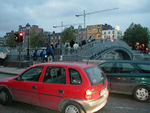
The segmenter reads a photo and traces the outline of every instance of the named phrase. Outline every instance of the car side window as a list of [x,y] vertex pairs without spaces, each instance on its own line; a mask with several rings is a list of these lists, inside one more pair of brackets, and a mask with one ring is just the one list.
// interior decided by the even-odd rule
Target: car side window
[[44,78],[43,82],[46,83],[63,84],[66,84],[66,73],[64,68],[62,67],[47,67],[44,77]]
[[74,69],[69,68],[69,72],[70,84],[74,85],[78,85],[82,83],[81,77],[78,71]]
[[114,63],[105,63],[97,65],[106,73],[112,73],[112,70]]
[[43,69],[43,66],[38,66],[40,67],[34,67],[30,69],[23,73],[20,77],[21,80],[30,81],[39,81],[39,79]]
[[134,66],[129,63],[117,63],[116,66],[116,72],[123,73],[136,73],[137,71]]
[[150,64],[145,64],[141,63],[136,65],[139,67],[141,68],[139,69],[141,69],[143,73],[150,73]]

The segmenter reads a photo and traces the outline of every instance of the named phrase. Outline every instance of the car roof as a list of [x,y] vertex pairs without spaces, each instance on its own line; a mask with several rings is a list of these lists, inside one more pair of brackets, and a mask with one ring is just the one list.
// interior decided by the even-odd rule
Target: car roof
[[63,62],[59,61],[60,62],[50,62],[38,64],[34,65],[36,66],[40,65],[38,66],[45,65],[43,66],[47,65],[51,65],[64,66],[74,66],[78,67],[85,68],[96,66],[95,64],[83,62],[71,62],[67,61]]

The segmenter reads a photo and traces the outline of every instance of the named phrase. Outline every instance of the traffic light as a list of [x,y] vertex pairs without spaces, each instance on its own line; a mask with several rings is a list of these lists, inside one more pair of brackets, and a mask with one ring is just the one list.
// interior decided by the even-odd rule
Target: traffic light
[[23,32],[20,32],[19,35],[19,42],[23,42],[23,34],[24,36]]
[[19,34],[17,33],[15,33],[15,41],[18,42],[19,42]]
[[23,32],[19,32],[21,33],[15,33],[15,41],[18,43],[23,42],[23,34],[24,36]]

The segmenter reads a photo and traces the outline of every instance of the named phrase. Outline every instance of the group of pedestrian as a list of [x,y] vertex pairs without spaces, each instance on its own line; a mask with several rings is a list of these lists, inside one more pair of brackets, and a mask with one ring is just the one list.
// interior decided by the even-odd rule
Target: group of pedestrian
[[72,55],[73,51],[76,55],[78,50],[79,48],[79,47],[78,43],[72,40],[71,41],[70,43],[68,40],[66,41],[64,47],[65,45],[65,50],[66,54],[71,53]]
[[[39,54],[37,49],[35,50],[32,56],[33,58],[33,64],[37,64],[39,60],[40,62],[41,60],[42,64],[44,62],[48,62],[53,61],[54,57],[54,52],[51,46],[47,45],[47,48],[45,49],[41,49],[43,50],[39,53],[41,54]],[[40,60],[39,59],[40,56]]]

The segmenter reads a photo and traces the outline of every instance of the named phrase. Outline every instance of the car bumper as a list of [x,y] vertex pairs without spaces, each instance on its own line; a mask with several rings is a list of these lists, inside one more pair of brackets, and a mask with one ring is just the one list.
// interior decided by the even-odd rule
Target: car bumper
[[78,103],[80,103],[83,107],[86,112],[87,113],[92,113],[97,111],[104,107],[106,105],[109,94],[108,90],[107,90],[105,95],[95,100],[87,101],[83,100],[85,101],[78,101]]

